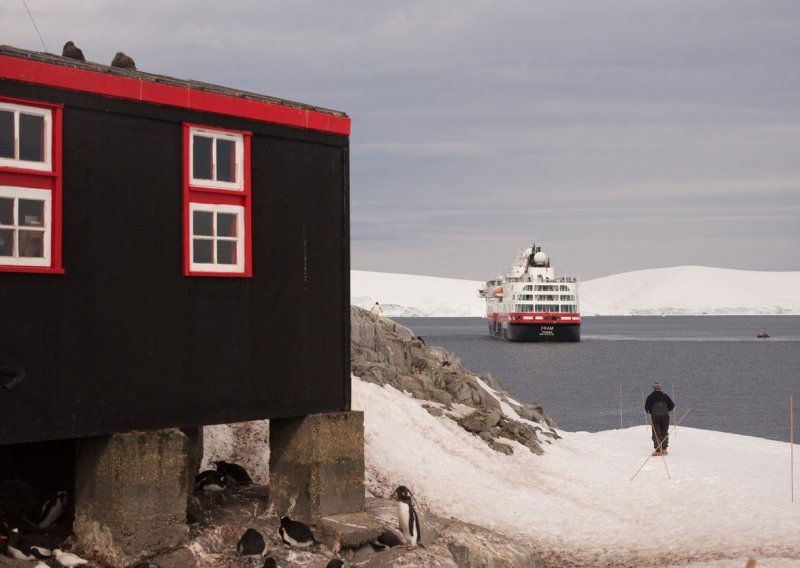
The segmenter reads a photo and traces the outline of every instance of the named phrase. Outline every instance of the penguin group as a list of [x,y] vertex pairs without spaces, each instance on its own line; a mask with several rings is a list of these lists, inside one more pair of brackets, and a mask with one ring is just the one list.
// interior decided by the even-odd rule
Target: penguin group
[[88,564],[88,561],[75,554],[63,551],[58,544],[52,538],[45,534],[37,533],[22,534],[16,526],[9,533],[6,545],[7,556],[20,560],[38,560],[40,564],[44,564],[41,560],[53,558],[60,566],[67,568],[75,568]]
[[[136,65],[133,59],[123,52],[117,52],[112,60],[110,65],[115,68],[136,70]],[[85,62],[86,60],[82,50],[75,45],[73,41],[67,41],[62,48],[62,57]]]

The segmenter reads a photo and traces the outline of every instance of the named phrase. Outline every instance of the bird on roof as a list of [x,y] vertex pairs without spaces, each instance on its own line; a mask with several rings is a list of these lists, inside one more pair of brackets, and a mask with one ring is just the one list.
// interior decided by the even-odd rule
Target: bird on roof
[[297,548],[309,548],[317,542],[310,528],[302,522],[294,520],[287,516],[283,516],[280,520],[280,524],[279,533],[283,542]]
[[252,480],[245,468],[235,463],[231,463],[220,460],[220,461],[215,462],[216,470],[226,476],[227,478],[232,479],[239,485],[248,485],[252,484]]
[[69,41],[65,43],[62,52],[62,57],[65,57],[81,61],[86,61],[83,53],[81,49],[76,46],[73,41]]
[[112,67],[127,69],[131,69],[135,70],[136,66],[134,60],[123,52],[117,52],[112,61],[111,64]]

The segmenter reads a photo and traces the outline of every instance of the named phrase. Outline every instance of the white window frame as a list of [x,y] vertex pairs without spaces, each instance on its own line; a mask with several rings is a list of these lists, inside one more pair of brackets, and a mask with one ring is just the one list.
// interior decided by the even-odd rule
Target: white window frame
[[[188,251],[191,271],[202,272],[235,273],[242,273],[245,268],[245,206],[189,202],[189,246]],[[210,212],[215,214],[214,233],[216,233],[216,213],[232,213],[237,215],[237,235],[235,239],[237,260],[236,264],[216,264],[216,246],[213,246],[214,263],[198,263],[194,262],[193,248],[195,236],[194,229],[194,211]],[[217,240],[235,240],[231,238],[218,237],[216,234],[210,237],[204,236],[197,236],[197,238],[212,240],[215,245]]]
[[[198,127],[190,127],[189,154],[189,166],[190,186],[237,191],[244,191],[244,139],[243,134]],[[216,143],[218,139],[233,141],[235,145],[235,163],[234,167],[236,182],[216,181],[217,170],[215,161],[216,157]],[[194,178],[194,139],[196,135],[213,139],[212,164],[212,180]]]
[[31,230],[33,227],[14,225],[0,225],[0,229],[12,229],[17,231],[17,238],[15,238],[14,257],[0,256],[0,264],[6,266],[38,266],[49,267],[51,263],[52,217],[52,191],[45,189],[38,189],[9,186],[0,186],[0,197],[15,199],[14,212],[14,222],[18,222],[17,213],[19,199],[29,199],[44,202],[44,214],[43,241],[44,257],[18,257],[18,250],[19,245],[18,230]]
[[52,110],[46,108],[9,103],[0,101],[0,110],[9,111],[14,112],[14,143],[15,155],[19,156],[19,117],[20,113],[24,114],[35,115],[44,117],[44,160],[40,162],[36,161],[22,160],[16,157],[12,158],[0,157],[0,166],[33,170],[48,171],[52,171]]

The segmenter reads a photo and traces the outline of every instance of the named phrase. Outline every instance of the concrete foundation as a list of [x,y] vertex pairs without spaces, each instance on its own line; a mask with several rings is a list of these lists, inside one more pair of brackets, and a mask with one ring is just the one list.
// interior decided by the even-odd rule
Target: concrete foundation
[[134,432],[94,438],[76,440],[76,486],[74,531],[80,549],[89,552],[115,568],[131,565],[137,560],[160,550],[171,548],[179,544],[187,535],[186,516],[187,498],[192,489],[187,484],[187,472],[189,464],[189,446],[187,438],[180,430],[172,429],[150,432]]
[[316,523],[323,517],[364,511],[364,441],[363,412],[350,411],[337,413],[315,414],[298,418],[270,420],[270,498],[273,510],[279,515],[288,515],[295,519],[310,523]]

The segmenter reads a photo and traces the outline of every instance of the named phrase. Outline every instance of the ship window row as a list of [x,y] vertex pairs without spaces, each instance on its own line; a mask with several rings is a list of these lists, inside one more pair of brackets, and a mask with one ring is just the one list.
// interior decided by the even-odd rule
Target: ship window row
[[[548,284],[543,285],[535,285],[533,288],[534,291],[548,291],[552,292],[557,291],[566,292],[570,292],[571,288],[567,285],[561,284],[562,285]],[[531,289],[526,286],[525,290]]]
[[515,304],[513,311],[516,313],[577,313],[577,305],[573,304]]
[[517,294],[512,296],[514,301],[535,301],[558,302],[558,301],[565,302],[574,302],[576,298],[571,294],[562,295],[554,294]]

